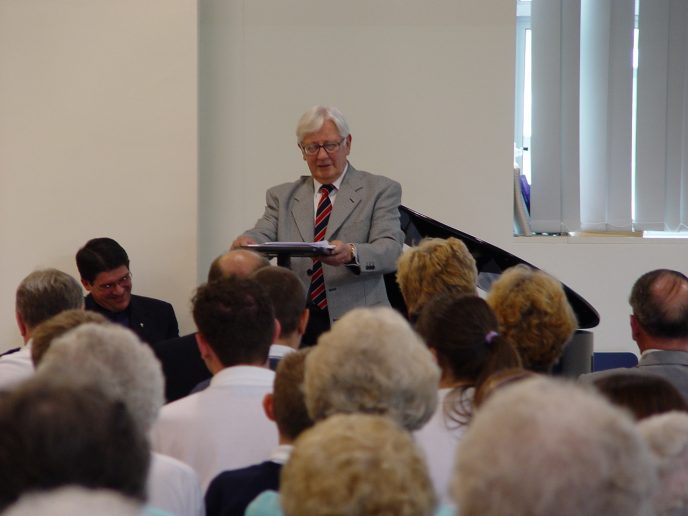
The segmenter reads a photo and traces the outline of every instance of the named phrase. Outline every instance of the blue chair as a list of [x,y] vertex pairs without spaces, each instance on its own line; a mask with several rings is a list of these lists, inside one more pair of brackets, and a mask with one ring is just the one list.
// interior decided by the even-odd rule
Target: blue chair
[[638,358],[634,353],[628,352],[594,352],[592,359],[592,371],[594,372],[617,368],[628,368],[635,367],[638,363]]

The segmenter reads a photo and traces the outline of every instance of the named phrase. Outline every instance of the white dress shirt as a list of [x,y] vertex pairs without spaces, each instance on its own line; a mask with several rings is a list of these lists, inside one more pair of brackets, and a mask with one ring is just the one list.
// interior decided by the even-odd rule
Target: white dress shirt
[[152,452],[147,484],[148,492],[148,505],[168,512],[176,516],[205,516],[205,511],[204,499],[198,476],[190,466],[172,457]]
[[151,441],[153,450],[176,458],[190,465],[198,473],[204,493],[213,478],[222,471],[240,468],[264,461],[278,444],[277,428],[264,414],[262,403],[265,394],[272,392],[274,372],[267,368],[251,366],[234,366],[222,370],[213,377],[207,389],[165,405],[151,431]]
[[32,376],[34,372],[34,368],[31,356],[31,340],[30,340],[17,351],[0,357],[0,391],[13,389],[18,384]]

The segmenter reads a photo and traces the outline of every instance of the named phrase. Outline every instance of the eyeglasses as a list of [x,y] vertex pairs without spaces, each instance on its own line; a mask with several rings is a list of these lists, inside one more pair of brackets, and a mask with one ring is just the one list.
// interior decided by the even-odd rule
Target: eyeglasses
[[299,145],[303,152],[308,155],[314,155],[318,153],[321,147],[328,153],[332,153],[337,151],[346,138],[342,138],[339,142],[327,142],[323,144],[312,143],[308,144],[301,144]]
[[117,280],[113,282],[95,286],[101,291],[106,292],[112,291],[116,285],[121,287],[125,287],[131,285],[132,275],[131,271]]

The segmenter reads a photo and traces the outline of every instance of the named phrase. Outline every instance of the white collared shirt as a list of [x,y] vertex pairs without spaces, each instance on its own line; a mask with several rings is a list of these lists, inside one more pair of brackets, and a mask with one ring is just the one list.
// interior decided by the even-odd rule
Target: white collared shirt
[[34,372],[34,368],[31,356],[31,339],[17,351],[0,357],[0,390],[10,390],[17,386],[18,384],[32,376]]

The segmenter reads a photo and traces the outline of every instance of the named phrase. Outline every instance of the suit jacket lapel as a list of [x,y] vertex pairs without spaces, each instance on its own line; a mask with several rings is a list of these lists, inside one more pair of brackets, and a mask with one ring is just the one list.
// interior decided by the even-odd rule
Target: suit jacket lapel
[[363,188],[357,170],[349,164],[349,168],[338,191],[326,232],[326,239],[331,240],[336,232],[351,214],[361,201],[361,194],[360,190]]
[[293,197],[292,210],[292,214],[296,226],[303,242],[313,242],[314,208],[313,196],[314,196],[313,182],[311,176],[303,176],[304,180],[300,186],[295,191]]

